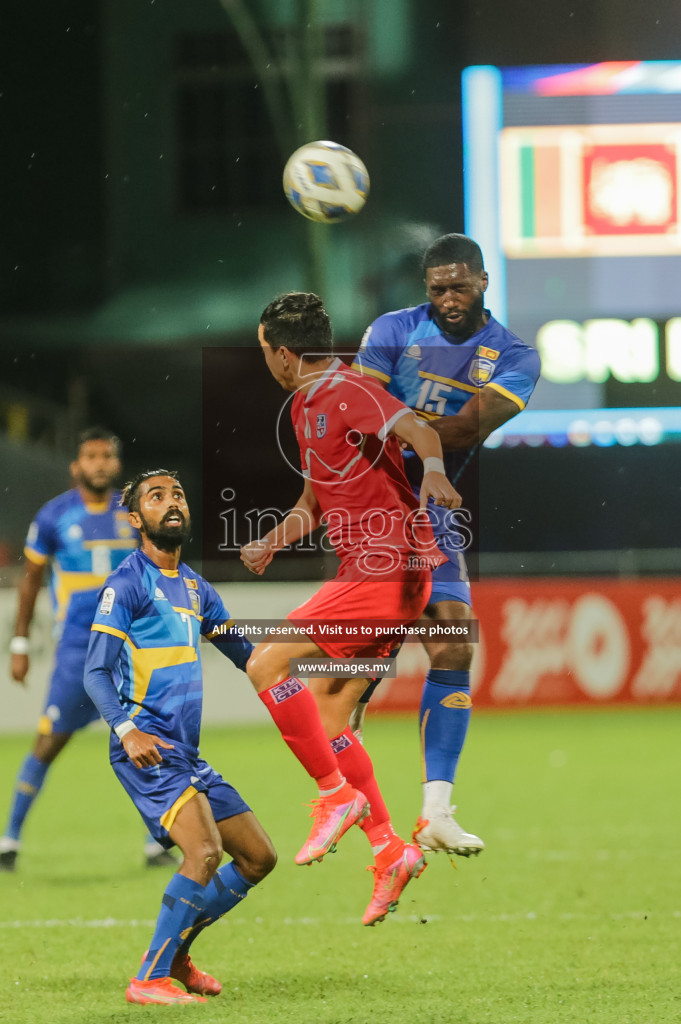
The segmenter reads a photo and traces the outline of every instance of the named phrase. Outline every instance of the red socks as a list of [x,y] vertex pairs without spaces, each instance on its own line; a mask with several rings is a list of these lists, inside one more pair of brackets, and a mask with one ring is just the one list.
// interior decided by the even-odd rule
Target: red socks
[[331,747],[335,754],[340,769],[352,786],[364,793],[370,805],[370,814],[359,824],[373,846],[386,842],[394,835],[388,811],[375,778],[372,762],[366,750],[348,727],[337,737],[331,741]]
[[323,789],[331,789],[341,786],[344,780],[339,770],[339,765],[322,724],[314,697],[304,684],[296,678],[291,677],[263,691],[258,694],[270,713],[285,742],[310,776],[316,780],[323,780]]

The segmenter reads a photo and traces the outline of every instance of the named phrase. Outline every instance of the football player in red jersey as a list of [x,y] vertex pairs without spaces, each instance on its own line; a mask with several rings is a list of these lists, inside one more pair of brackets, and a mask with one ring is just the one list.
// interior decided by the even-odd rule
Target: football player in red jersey
[[[257,335],[270,372],[286,391],[294,392],[291,413],[300,450],[304,488],[296,505],[274,530],[243,548],[241,558],[252,572],[261,575],[278,550],[291,545],[325,521],[341,565],[337,576],[287,617],[301,631],[293,642],[259,643],[247,665],[248,674],[291,750],[319,785],[312,832],[295,859],[299,865],[322,859],[351,825],[359,822],[371,843],[376,862],[374,892],[362,922],[371,925],[393,910],[405,885],[426,867],[419,849],[396,836],[375,779],[369,756],[348,726],[349,716],[366,685],[366,679],[314,680],[314,694],[290,673],[290,660],[328,656],[337,658],[389,656],[399,627],[418,619],[430,597],[430,567],[444,559],[436,545],[425,506],[430,497],[440,507],[459,507],[461,500],[445,475],[438,435],[401,402],[333,357],[331,324],[321,301],[315,294],[294,292],[277,297],[263,312]],[[419,505],[402,467],[401,444],[409,444],[425,464]],[[395,633],[363,635],[360,625],[372,619],[394,624]],[[341,624],[342,634],[328,628]]]

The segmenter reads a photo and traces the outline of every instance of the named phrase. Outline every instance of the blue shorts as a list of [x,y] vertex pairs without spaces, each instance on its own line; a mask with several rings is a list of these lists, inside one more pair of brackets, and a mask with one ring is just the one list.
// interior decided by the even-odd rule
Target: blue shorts
[[428,508],[434,535],[439,548],[449,560],[432,571],[432,591],[429,604],[434,604],[441,601],[460,601],[470,606],[472,602],[467,569],[463,552],[466,545],[465,532],[458,528],[457,520],[452,510],[436,506],[431,503]]
[[62,639],[57,647],[54,666],[37,731],[42,735],[50,735],[54,733],[72,733],[99,719],[100,715],[83,686],[84,669],[87,652],[87,644],[70,644]]
[[169,751],[160,748],[163,760],[160,765],[137,769],[128,758],[111,762],[116,775],[137,808],[151,835],[162,847],[169,848],[174,845],[168,834],[181,807],[197,793],[205,793],[216,822],[250,811],[250,807],[245,802],[235,788],[228,783],[204,760],[198,757],[192,758],[177,750]]

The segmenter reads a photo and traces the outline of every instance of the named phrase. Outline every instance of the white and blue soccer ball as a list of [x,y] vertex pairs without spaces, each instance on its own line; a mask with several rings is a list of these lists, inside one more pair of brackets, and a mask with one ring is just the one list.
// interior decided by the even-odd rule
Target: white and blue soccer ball
[[319,223],[335,223],[346,219],[358,213],[364,206],[369,192],[370,182],[368,171],[361,159],[350,149],[329,141],[315,141],[302,146],[291,155],[284,168],[283,177],[284,192],[291,205],[306,218]]

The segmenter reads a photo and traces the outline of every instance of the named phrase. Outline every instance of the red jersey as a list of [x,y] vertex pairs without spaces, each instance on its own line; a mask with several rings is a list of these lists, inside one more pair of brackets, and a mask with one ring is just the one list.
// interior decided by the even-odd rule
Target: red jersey
[[401,416],[413,413],[410,409],[375,383],[335,359],[307,393],[298,392],[293,399],[291,414],[300,451],[303,475],[310,481],[322,511],[329,539],[342,562],[339,577],[387,577],[393,572],[398,576],[408,567],[434,567],[445,560],[435,543],[427,511],[421,509],[404,472],[400,443],[389,431]]

